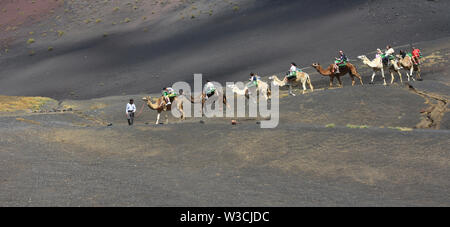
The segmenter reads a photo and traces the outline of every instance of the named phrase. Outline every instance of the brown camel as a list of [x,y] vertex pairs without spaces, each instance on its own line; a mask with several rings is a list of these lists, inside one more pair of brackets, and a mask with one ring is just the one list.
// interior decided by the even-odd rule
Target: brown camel
[[408,80],[409,82],[411,77],[414,81],[413,74],[415,71],[416,73],[416,77],[418,81],[421,81],[422,80],[421,76],[421,72],[420,67],[419,65],[413,63],[412,59],[409,55],[404,52],[401,52],[400,54],[396,56],[398,60],[399,65],[405,70],[408,77]]
[[312,67],[316,69],[321,75],[330,77],[330,87],[333,87],[334,79],[336,76],[338,80],[341,87],[343,86],[341,79],[341,77],[347,75],[345,74],[350,74],[350,76],[352,80],[352,86],[355,86],[356,82],[354,77],[357,77],[360,81],[361,85],[363,85],[363,81],[360,75],[357,71],[355,66],[350,63],[348,63],[344,66],[339,68],[340,72],[341,73],[335,73],[334,70],[334,64],[331,64],[327,69],[323,69],[321,65],[319,63],[316,63],[312,64]]
[[[161,97],[156,100],[156,103],[153,103],[151,98],[149,95],[148,97],[144,97],[142,100],[147,102],[148,107],[153,110],[156,110],[158,113],[156,123],[158,126],[160,118],[160,114],[163,112],[170,111],[172,110],[172,105],[175,104],[177,105],[177,109],[181,112],[181,120],[185,120],[184,115],[185,117],[183,110],[183,103],[182,101],[178,101],[177,97],[169,98],[172,100],[170,100],[172,104],[167,106],[166,107],[166,102],[164,97]],[[168,123],[167,113],[165,116],[166,118],[166,123]]]

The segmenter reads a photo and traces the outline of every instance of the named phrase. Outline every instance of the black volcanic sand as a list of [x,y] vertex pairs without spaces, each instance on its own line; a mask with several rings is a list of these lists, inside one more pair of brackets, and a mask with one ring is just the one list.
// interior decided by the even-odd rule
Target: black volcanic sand
[[[423,118],[419,111],[429,106],[423,97],[399,84],[386,87],[378,84],[335,89],[322,89],[302,95],[297,90],[298,97],[286,97],[286,91],[281,91],[280,110],[280,125],[275,129],[260,129],[257,119],[246,118],[238,120],[240,124],[233,127],[228,119],[191,119],[181,122],[169,115],[169,124],[155,125],[156,113],[146,108],[133,127],[128,126],[124,117],[124,105],[130,96],[116,96],[82,101],[64,100],[60,105],[75,111],[56,113],[3,114],[0,118],[0,168],[1,176],[0,205],[5,206],[253,206],[448,206],[450,164],[448,114],[443,117],[440,130],[413,129]],[[409,82],[411,86],[432,89],[443,84],[435,80],[420,82]],[[134,95],[139,110],[143,102],[138,100],[142,95]],[[44,107],[50,111],[55,104]]]
[[[241,7],[239,11],[225,12],[210,18],[176,21],[165,19],[178,16],[178,10],[169,11],[167,16],[155,21],[146,27],[138,26],[134,29],[113,31],[104,39],[101,25],[96,29],[63,36],[51,53],[46,50],[52,43],[36,43],[36,50],[26,45],[24,41],[9,49],[19,49],[22,44],[24,51],[12,51],[0,57],[0,93],[8,95],[46,96],[59,99],[85,99],[115,95],[158,92],[162,88],[178,81],[192,82],[194,73],[202,73],[211,80],[216,80],[220,82],[245,80],[251,71],[255,71],[262,75],[266,75],[287,70],[293,60],[303,67],[317,61],[329,65],[339,49],[343,49],[352,59],[361,54],[372,52],[378,48],[383,48],[388,44],[395,46],[437,39],[450,36],[449,14],[450,6],[447,1],[404,0],[400,1],[348,1],[344,4],[338,1],[322,0],[295,1],[291,0],[275,1],[261,0]],[[28,56],[32,49],[37,53],[33,57]],[[148,33],[142,30],[147,27]]]
[[[312,14],[312,9],[320,8],[325,12],[341,12],[338,17],[301,20],[287,20],[301,15],[284,14],[289,7],[281,1],[260,2],[255,10],[248,10],[228,20],[249,23],[201,25],[213,30],[231,34],[216,40],[191,33],[185,44],[176,44],[165,56],[158,52],[151,54],[147,50],[165,50],[164,44],[175,44],[180,37],[161,41],[162,46],[140,46],[123,52],[124,65],[109,61],[119,56],[104,53],[104,68],[96,68],[92,62],[83,67],[63,60],[88,53],[102,53],[104,47],[95,45],[73,52],[68,47],[66,55],[41,59],[38,55],[21,62],[7,59],[1,63],[10,74],[2,74],[0,88],[5,94],[32,95],[39,94],[59,98],[60,102],[52,102],[42,108],[43,113],[0,113],[0,206],[371,206],[450,206],[450,180],[450,120],[446,105],[437,129],[420,129],[414,128],[427,117],[422,113],[440,103],[432,96],[448,102],[450,81],[448,70],[450,43],[444,33],[448,33],[447,16],[441,13],[449,5],[440,1],[393,1],[390,6],[384,1],[367,3],[363,1],[348,11],[336,3],[318,7],[323,0],[304,8],[305,17]],[[178,63],[167,71],[186,70],[170,79],[189,79],[196,70],[212,70],[217,80],[244,80],[247,72],[255,67],[266,75],[282,71],[279,67],[296,55],[306,67],[314,58],[326,62],[334,53],[335,41],[346,47],[353,60],[359,54],[368,53],[386,41],[385,37],[395,37],[399,45],[412,41],[432,40],[418,43],[425,56],[422,72],[423,81],[400,83],[397,76],[394,84],[384,87],[378,75],[374,85],[369,85],[370,70],[358,61],[352,61],[363,76],[366,85],[351,87],[349,76],[345,77],[343,88],[328,89],[328,79],[309,69],[316,91],[303,94],[295,88],[296,97],[287,96],[286,89],[281,90],[280,109],[280,125],[275,129],[260,129],[259,119],[246,118],[238,119],[239,125],[231,126],[231,119],[187,119],[183,123],[169,115],[169,124],[155,125],[156,113],[146,107],[134,126],[127,126],[124,110],[129,98],[134,98],[139,111],[143,103],[140,99],[164,83],[168,83],[167,78],[149,80],[143,72],[157,64],[163,67],[169,56]],[[329,30],[324,27],[329,21],[351,21],[359,35],[353,36],[338,30],[344,39],[327,36],[323,39],[316,37]],[[133,61],[132,51],[136,51],[136,59],[153,55],[159,60],[142,60],[139,66],[131,64],[128,74],[120,75],[125,81],[131,74],[135,79],[129,84],[114,85],[121,68]],[[411,20],[407,15],[394,12],[411,11],[418,3],[423,4],[420,23],[397,26],[399,33],[386,33],[398,23]],[[306,40],[313,45],[328,47],[320,50],[306,44],[300,53],[289,52],[285,41]],[[288,21],[312,32],[294,38],[287,35],[303,30],[289,30],[289,25],[279,21]],[[60,76],[43,77],[39,72],[64,70],[64,65],[69,66]],[[264,42],[274,44],[267,49],[285,51],[265,56]],[[228,47],[223,43],[243,45],[238,50],[220,51]],[[212,45],[218,48],[215,57],[204,54]],[[278,33],[253,40],[255,34]],[[102,74],[110,76],[112,83],[100,79]],[[296,8],[303,1],[286,1]],[[377,19],[374,26],[366,27],[369,19]],[[24,67],[27,61],[36,61],[34,66]],[[205,58],[211,59],[210,64],[201,64]],[[50,112],[64,107],[66,112]],[[169,53],[179,47],[179,54]],[[100,82],[105,82],[101,87],[92,85]],[[389,23],[381,24],[387,18],[391,18]],[[366,16],[355,20],[360,13]],[[406,36],[415,32],[421,35]],[[186,62],[189,51],[192,57]],[[380,9],[368,11],[367,7]],[[237,71],[220,75],[233,69]]]
[[449,131],[426,131],[402,132],[390,129],[363,129],[307,127],[296,124],[282,124],[275,130],[262,130],[255,124],[240,125],[235,127],[217,124],[206,125],[195,123],[154,127],[141,125],[131,128],[127,126],[101,127],[66,127],[59,124],[50,128],[46,125],[28,125],[10,118],[1,118],[1,180],[0,205],[5,206],[242,206],[449,206]]

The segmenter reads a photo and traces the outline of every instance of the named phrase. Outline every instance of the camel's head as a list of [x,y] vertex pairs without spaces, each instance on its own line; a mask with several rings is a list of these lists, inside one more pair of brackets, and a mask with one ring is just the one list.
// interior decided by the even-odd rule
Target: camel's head
[[357,58],[361,60],[364,60],[368,58],[364,55],[359,56]]
[[268,80],[273,82],[273,84],[277,84],[274,82],[279,81],[279,79],[277,75],[273,75],[267,78],[270,79]]
[[148,96],[141,99],[144,101],[147,102],[152,99]]
[[272,85],[273,86],[282,86],[282,84],[283,82],[279,80],[277,75],[274,75],[268,78]]
[[314,63],[313,62],[312,67],[317,68],[320,66],[320,63]]

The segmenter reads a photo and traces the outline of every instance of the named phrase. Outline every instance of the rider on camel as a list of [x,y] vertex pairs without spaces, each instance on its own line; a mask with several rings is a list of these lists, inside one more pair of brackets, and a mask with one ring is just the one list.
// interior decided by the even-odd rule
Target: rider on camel
[[167,107],[167,106],[171,105],[170,97],[171,98],[173,98],[177,96],[177,95],[174,90],[174,89],[170,87],[165,87],[167,88],[163,88],[162,93],[163,96],[166,102],[165,106]]
[[334,68],[334,72],[335,74],[339,74],[340,73],[339,66],[347,63],[348,62],[348,58],[347,57],[342,50],[340,51],[339,52],[339,57],[336,58]]
[[421,64],[420,59],[422,55],[420,50],[418,48],[414,47],[412,47],[412,60],[415,65],[419,65]]
[[205,99],[207,99],[214,95],[216,90],[216,88],[214,84],[208,80],[206,80],[205,89],[205,95],[206,93]]
[[256,74],[252,72],[250,75],[251,76],[249,80],[252,81],[246,86],[250,88],[251,87],[256,86],[256,87],[258,86],[258,82],[260,79],[260,77]]
[[393,55],[395,52],[395,51],[389,44],[386,48],[386,49],[383,59],[383,64],[388,66],[390,61],[395,59]]

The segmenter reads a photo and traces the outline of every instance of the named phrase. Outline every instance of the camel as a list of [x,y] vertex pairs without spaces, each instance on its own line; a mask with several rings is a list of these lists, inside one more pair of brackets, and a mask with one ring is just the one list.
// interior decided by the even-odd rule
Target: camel
[[289,95],[290,93],[293,97],[294,96],[296,95],[292,93],[292,84],[299,86],[302,85],[303,89],[303,94],[305,94],[307,89],[306,87],[306,83],[308,83],[310,88],[313,93],[314,89],[314,88],[311,82],[310,77],[307,73],[301,72],[297,72],[297,76],[295,80],[293,80],[290,82],[288,82],[286,76],[283,81],[279,80],[279,79],[276,74],[268,78],[271,80],[272,80],[272,84],[276,86],[282,87],[288,85],[289,85]]
[[394,64],[392,64],[389,67],[383,64],[381,56],[378,57],[371,61],[364,55],[360,56],[357,57],[362,60],[364,64],[372,68],[373,72],[371,82],[371,84],[373,84],[375,76],[376,76],[376,72],[381,71],[385,87],[387,85],[385,77],[385,71],[389,71],[391,75],[391,83],[392,85],[395,79],[394,74],[395,71],[398,75],[399,75],[401,83],[403,83],[401,74],[400,69],[396,68]]
[[[164,98],[165,97],[161,97],[156,100],[156,103],[153,103],[151,98],[149,95],[148,97],[144,97],[142,100],[147,102],[148,107],[153,110],[156,110],[158,113],[156,123],[157,126],[159,124],[160,116],[161,112],[171,111],[172,109],[172,105],[174,104],[178,105],[176,107],[181,113],[181,120],[185,120],[183,109],[183,102],[177,100],[178,97],[171,98],[171,100],[172,104],[166,107],[166,102]],[[165,115],[166,119],[166,123],[168,123],[168,119],[167,114]]]
[[[213,96],[217,96],[218,98],[223,97],[223,104],[224,104],[228,107],[226,108],[231,108],[227,101],[227,100],[226,96],[221,93],[223,92],[219,92],[217,89],[215,93],[212,97],[211,97],[207,99],[205,93],[202,93],[200,99],[201,97],[202,109],[203,112],[204,108],[204,107],[207,100],[212,98]],[[192,95],[190,98],[191,103],[195,103],[195,99]]]
[[330,77],[330,87],[333,87],[334,79],[336,76],[338,80],[341,87],[343,87],[342,80],[341,82],[341,77],[347,75],[345,74],[350,74],[350,76],[352,80],[352,86],[355,86],[356,82],[354,77],[357,77],[360,81],[361,85],[363,85],[363,81],[360,75],[357,71],[355,66],[350,63],[347,63],[345,67],[340,67],[340,73],[335,73],[333,69],[334,69],[334,64],[331,64],[327,69],[323,69],[319,63],[314,63],[313,62],[312,67],[316,69],[321,75]]
[[412,58],[407,54],[403,52],[403,53],[400,54],[396,56],[398,60],[398,64],[405,70],[408,77],[408,81],[410,81],[411,77],[414,81],[413,73],[416,72],[416,76],[417,80],[421,81],[421,73],[420,66],[416,64],[413,63]]
[[[266,82],[262,81],[258,81],[258,85],[256,89],[256,93],[257,92],[261,95],[267,100],[271,99],[271,90]],[[250,96],[249,97],[250,92],[248,86],[241,90],[235,85],[229,85],[228,87],[232,89],[233,93],[237,94],[238,95],[245,96],[248,100]]]

